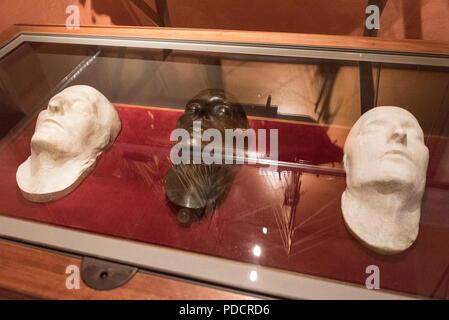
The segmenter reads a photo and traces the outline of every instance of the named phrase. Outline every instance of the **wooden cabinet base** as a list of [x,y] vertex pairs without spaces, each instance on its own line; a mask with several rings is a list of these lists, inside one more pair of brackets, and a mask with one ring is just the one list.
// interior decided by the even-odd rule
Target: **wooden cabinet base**
[[80,267],[81,259],[21,245],[8,241],[0,240],[0,299],[196,299],[200,300],[215,299],[255,299],[253,297],[201,285],[139,272],[125,285],[117,289],[106,291],[99,291],[89,288],[80,280],[80,289],[67,289],[66,281],[70,274],[66,274],[67,267],[72,265]]

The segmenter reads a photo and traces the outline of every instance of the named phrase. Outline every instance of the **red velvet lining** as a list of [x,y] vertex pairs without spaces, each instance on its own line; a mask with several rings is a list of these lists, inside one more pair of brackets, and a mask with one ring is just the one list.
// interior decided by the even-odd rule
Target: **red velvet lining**
[[[34,123],[0,154],[0,200],[2,213],[16,217],[181,249],[351,282],[363,284],[368,275],[364,272],[368,265],[377,265],[380,269],[381,288],[440,298],[449,298],[449,216],[448,207],[449,193],[447,188],[430,187],[430,179],[424,197],[419,237],[412,248],[402,254],[390,257],[377,254],[366,249],[350,236],[343,223],[340,206],[340,198],[345,186],[344,177],[303,172],[300,199],[295,211],[294,232],[289,233],[286,222],[281,222],[291,208],[284,205],[285,192],[278,179],[260,174],[258,167],[246,165],[241,168],[226,200],[215,214],[187,227],[180,227],[175,216],[166,203],[163,182],[164,175],[169,166],[168,157],[171,144],[169,137],[171,130],[175,128],[179,112],[167,110],[126,107],[117,105],[122,123],[122,131],[114,145],[102,158],[94,171],[74,192],[55,202],[44,204],[31,203],[23,198],[17,186],[15,175],[17,168],[29,155],[29,142],[34,129]],[[315,164],[341,161],[342,150],[327,141],[320,126],[252,119],[249,125],[254,128],[279,128],[279,160]],[[255,256],[252,249],[257,245],[261,247],[261,256]],[[333,128],[345,136],[348,129]]]

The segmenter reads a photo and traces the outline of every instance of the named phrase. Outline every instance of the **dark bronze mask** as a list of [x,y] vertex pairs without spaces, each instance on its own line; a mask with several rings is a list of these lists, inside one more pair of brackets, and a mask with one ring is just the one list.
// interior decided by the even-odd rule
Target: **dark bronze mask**
[[[218,205],[224,200],[231,186],[235,176],[240,166],[233,164],[205,164],[185,164],[173,165],[166,174],[165,183],[166,196],[178,215],[179,223],[188,223],[213,212]],[[201,121],[201,131],[213,128],[218,130],[222,134],[224,147],[225,129],[248,129],[248,123],[245,111],[241,105],[237,103],[222,90],[216,89],[208,89],[203,91],[187,102],[184,113],[178,120],[177,127],[187,130],[192,138],[194,121]],[[207,143],[202,142],[201,146],[204,147]]]

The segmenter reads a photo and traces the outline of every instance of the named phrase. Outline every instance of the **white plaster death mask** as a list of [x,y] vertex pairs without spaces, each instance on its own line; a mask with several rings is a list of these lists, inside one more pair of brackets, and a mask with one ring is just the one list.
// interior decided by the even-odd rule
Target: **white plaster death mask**
[[429,153],[428,149],[424,144],[423,132],[417,120],[410,112],[398,107],[376,107],[362,115],[351,129],[344,146],[344,163],[346,174],[346,189],[342,196],[342,210],[345,223],[350,232],[363,244],[374,251],[384,254],[393,254],[401,252],[410,247],[416,239],[418,234],[422,198],[424,193]]
[[75,189],[94,168],[97,160],[105,150],[109,148],[114,142],[121,129],[121,122],[115,109],[105,96],[91,86],[78,85],[67,88],[52,98],[45,110],[41,111],[37,119],[35,131],[31,141],[31,156],[19,166],[16,176],[18,185],[26,199],[36,202],[46,202],[56,200],[66,195]]

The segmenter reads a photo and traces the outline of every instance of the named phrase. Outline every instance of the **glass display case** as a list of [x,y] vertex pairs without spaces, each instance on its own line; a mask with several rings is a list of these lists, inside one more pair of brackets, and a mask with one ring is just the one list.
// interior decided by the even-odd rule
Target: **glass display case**
[[[394,44],[398,48],[381,47],[381,41],[319,45],[321,37],[313,43],[288,43],[271,35],[265,40],[262,33],[247,33],[247,40],[226,38],[226,33],[182,30],[169,36],[153,35],[151,28],[133,36],[111,30],[110,34],[46,30],[34,27],[32,33],[25,28],[0,48],[0,236],[165,273],[274,297],[289,298],[387,298],[414,297],[449,298],[449,51],[427,52],[416,42]],[[379,254],[364,247],[346,229],[341,210],[341,196],[346,187],[343,160],[345,140],[351,127],[363,113],[376,106],[397,106],[409,110],[420,122],[429,152],[429,162],[418,237],[411,248],[397,255]],[[187,224],[166,197],[166,175],[171,166],[170,151],[174,143],[170,136],[189,101],[204,89],[219,89],[230,94],[232,103],[239,103],[246,112],[249,128],[277,131],[277,158],[262,157],[253,163],[246,162],[239,167],[222,202]],[[23,197],[16,183],[17,167],[30,156],[30,143],[38,114],[55,94],[68,87],[81,84],[95,87],[112,102],[121,120],[121,132],[113,145],[99,160],[94,170],[73,192],[58,200],[46,203],[30,202]],[[378,266],[381,290],[366,289],[369,266]],[[201,183],[201,174],[197,172],[190,177]]]

